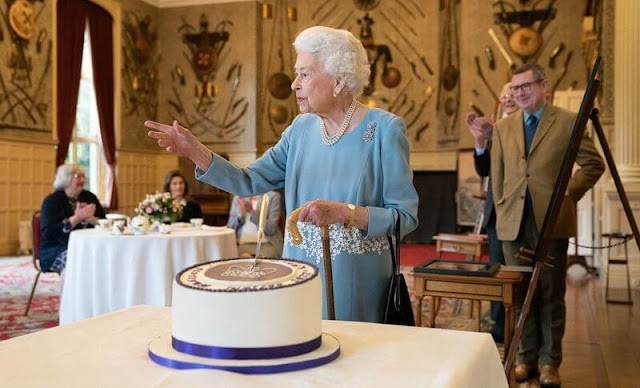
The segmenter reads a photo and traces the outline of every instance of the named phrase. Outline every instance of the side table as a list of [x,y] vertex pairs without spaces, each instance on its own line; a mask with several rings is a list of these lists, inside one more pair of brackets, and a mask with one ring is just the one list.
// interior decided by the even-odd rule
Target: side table
[[422,301],[425,296],[430,296],[432,300],[432,310],[429,321],[429,327],[435,327],[435,318],[437,314],[437,300],[441,297],[468,299],[476,301],[495,301],[503,303],[505,307],[505,326],[504,331],[505,349],[509,349],[510,344],[515,328],[515,311],[512,307],[514,298],[513,291],[515,284],[521,281],[523,277],[520,272],[506,271],[499,270],[495,275],[490,277],[463,275],[456,275],[414,272],[414,289],[418,304],[418,311],[416,325],[422,327],[421,316]]

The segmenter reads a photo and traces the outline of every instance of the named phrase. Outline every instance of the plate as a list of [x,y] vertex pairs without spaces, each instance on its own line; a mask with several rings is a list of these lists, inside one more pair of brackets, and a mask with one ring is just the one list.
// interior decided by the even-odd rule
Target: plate
[[105,217],[106,218],[110,220],[122,219],[126,219],[127,217],[123,214],[113,213],[109,213],[111,214],[106,214]]

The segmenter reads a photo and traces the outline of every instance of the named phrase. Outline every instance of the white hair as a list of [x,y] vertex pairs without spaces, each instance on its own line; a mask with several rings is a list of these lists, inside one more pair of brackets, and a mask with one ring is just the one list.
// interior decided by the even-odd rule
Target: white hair
[[303,30],[296,38],[293,44],[297,53],[312,53],[316,55],[323,68],[324,72],[337,78],[343,75],[345,84],[345,89],[355,97],[359,97],[369,82],[370,68],[367,53],[361,42],[349,31],[321,26],[315,26]]
[[75,164],[64,164],[57,167],[55,178],[53,184],[54,190],[63,190],[69,187],[72,179],[74,175],[80,173],[84,173],[84,169],[80,166]]

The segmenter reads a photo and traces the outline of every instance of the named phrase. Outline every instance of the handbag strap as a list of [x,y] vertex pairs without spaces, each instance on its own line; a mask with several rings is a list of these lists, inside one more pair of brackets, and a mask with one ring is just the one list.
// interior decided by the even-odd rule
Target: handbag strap
[[394,229],[395,245],[394,240],[391,236],[387,236],[390,245],[390,249],[392,265],[394,275],[398,275],[401,273],[400,268],[400,216],[398,211],[394,209],[396,216],[395,228]]

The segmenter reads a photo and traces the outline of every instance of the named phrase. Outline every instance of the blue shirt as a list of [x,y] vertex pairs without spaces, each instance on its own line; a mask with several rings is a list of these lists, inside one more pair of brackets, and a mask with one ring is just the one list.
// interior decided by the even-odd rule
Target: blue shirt
[[546,104],[544,104],[540,109],[531,114],[523,110],[523,126],[525,122],[526,123],[528,118],[532,115],[536,117],[538,124],[540,121],[540,119],[543,113],[546,106]]

